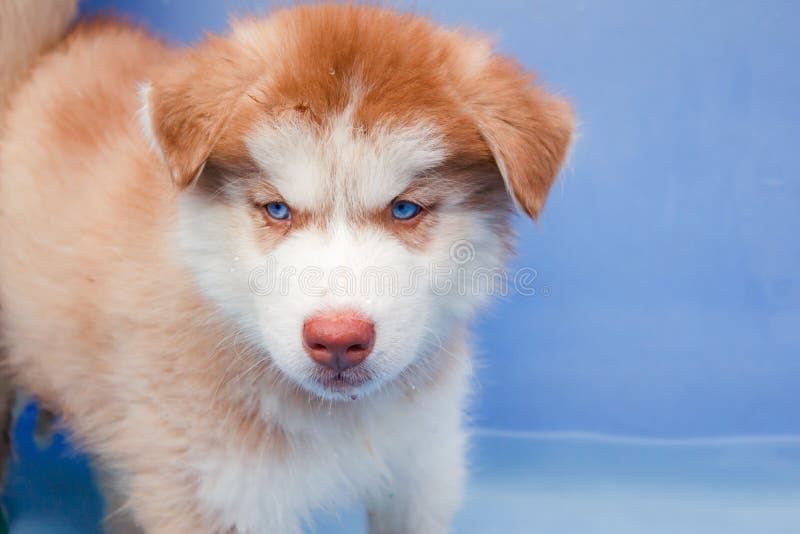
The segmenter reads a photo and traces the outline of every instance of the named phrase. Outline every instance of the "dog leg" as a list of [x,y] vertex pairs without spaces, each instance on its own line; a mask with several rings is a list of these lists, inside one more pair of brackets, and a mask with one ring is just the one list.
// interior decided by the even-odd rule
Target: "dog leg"
[[464,465],[465,438],[462,431],[454,430],[445,436],[437,436],[436,439],[420,441],[416,451],[409,451],[410,457],[406,458],[401,469],[387,487],[367,501],[369,528],[369,534],[441,534],[449,531],[452,518],[460,503],[465,470]]
[[93,471],[95,482],[103,498],[104,504],[103,531],[112,534],[142,534],[144,531],[136,522],[129,506],[125,482],[126,478],[119,473],[105,467],[98,462],[94,462]]
[[210,524],[207,515],[197,508],[196,494],[191,482],[182,478],[180,474],[168,468],[160,468],[152,464],[143,472],[130,476],[130,492],[126,495],[112,493],[112,498],[116,504],[125,503],[124,514],[131,514],[126,517],[109,517],[110,523],[116,530],[111,531],[127,534],[138,532],[146,532],[150,534],[229,534],[231,530]]
[[13,384],[5,373],[0,373],[0,486],[4,483],[7,469],[12,450],[11,439],[14,418],[13,415],[13,410],[15,399],[15,392]]

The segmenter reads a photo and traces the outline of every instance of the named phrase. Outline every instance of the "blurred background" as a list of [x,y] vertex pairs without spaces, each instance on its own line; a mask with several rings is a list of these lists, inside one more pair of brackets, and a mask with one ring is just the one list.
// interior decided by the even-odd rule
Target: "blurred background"
[[[471,486],[455,532],[638,533],[800,533],[800,237],[800,70],[800,4],[789,0],[675,0],[668,2],[552,0],[420,0],[395,3],[445,23],[495,35],[501,49],[538,73],[543,84],[573,101],[582,125],[571,161],[553,190],[539,226],[519,218],[519,256],[512,268],[533,267],[537,272],[535,296],[510,295],[495,302],[476,327],[480,362],[472,418],[476,431]],[[15,532],[93,532],[101,511],[84,459],[59,437],[48,451],[37,450],[29,435],[36,407],[26,409],[17,428],[18,456],[6,502]],[[92,0],[82,3],[85,14],[115,10],[176,43],[192,43],[206,30],[225,31],[229,14],[267,11],[267,1]],[[320,518],[316,532],[350,532],[363,526],[358,509]]]

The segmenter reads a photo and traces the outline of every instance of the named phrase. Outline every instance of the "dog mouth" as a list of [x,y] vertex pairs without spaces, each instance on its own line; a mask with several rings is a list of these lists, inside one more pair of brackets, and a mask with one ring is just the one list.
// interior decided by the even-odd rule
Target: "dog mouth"
[[344,393],[361,387],[370,382],[373,378],[370,373],[363,369],[357,368],[339,371],[324,369],[319,369],[314,372],[312,379],[319,385],[327,390],[337,393]]

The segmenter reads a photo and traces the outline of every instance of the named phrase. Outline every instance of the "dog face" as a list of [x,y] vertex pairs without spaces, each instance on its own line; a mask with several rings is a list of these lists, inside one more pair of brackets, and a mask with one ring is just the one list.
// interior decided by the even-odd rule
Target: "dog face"
[[509,250],[508,217],[514,202],[535,218],[563,160],[573,127],[568,105],[529,85],[529,77],[509,60],[493,56],[485,41],[437,28],[424,19],[366,6],[316,5],[277,12],[268,19],[239,22],[228,39],[215,39],[188,54],[143,89],[143,119],[153,144],[180,189],[179,230],[182,255],[203,291],[291,382],[326,400],[348,400],[401,381],[411,385],[446,365],[447,351],[441,348],[455,328],[467,321],[491,288],[491,273],[501,268]]

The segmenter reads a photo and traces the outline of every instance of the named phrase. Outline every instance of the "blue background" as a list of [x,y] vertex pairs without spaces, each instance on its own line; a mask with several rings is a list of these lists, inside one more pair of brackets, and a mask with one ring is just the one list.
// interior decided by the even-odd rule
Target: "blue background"
[[[473,418],[477,426],[511,433],[486,433],[476,441],[474,477],[457,531],[552,532],[797,532],[800,517],[800,327],[800,69],[800,4],[788,0],[558,1],[423,1],[401,3],[440,21],[497,35],[499,47],[538,72],[546,86],[572,100],[582,124],[572,159],[552,193],[539,226],[519,218],[519,257],[514,266],[536,268],[538,296],[512,296],[495,303],[477,326],[481,361]],[[228,14],[266,10],[266,1],[94,0],[84,3],[87,13],[112,7],[176,42],[193,42],[205,29],[224,31]],[[12,514],[28,505],[61,506],[76,518],[97,514],[95,497],[79,505],[33,488],[39,472],[51,470],[46,480],[69,478],[78,485],[89,479],[82,460],[49,464],[28,447],[13,478]],[[643,437],[640,442],[550,433],[568,430]],[[762,436],[763,441],[745,439],[685,441],[706,437]],[[58,441],[53,457],[63,455],[65,445]]]
[[[552,193],[539,226],[519,219],[519,265],[536,268],[542,297],[515,296],[495,304],[477,328],[483,364],[475,412],[478,425],[506,429],[574,429],[657,436],[688,436],[800,432],[800,195],[800,30],[800,5],[786,0],[640,2],[633,0],[570,1],[419,1],[405,4],[444,23],[479,30],[497,36],[499,47],[535,71],[549,88],[571,99],[581,122],[573,157]],[[263,12],[270,5],[264,1],[95,0],[88,3],[88,12],[112,7],[177,42],[195,42],[205,29],[225,31],[228,13]]]

